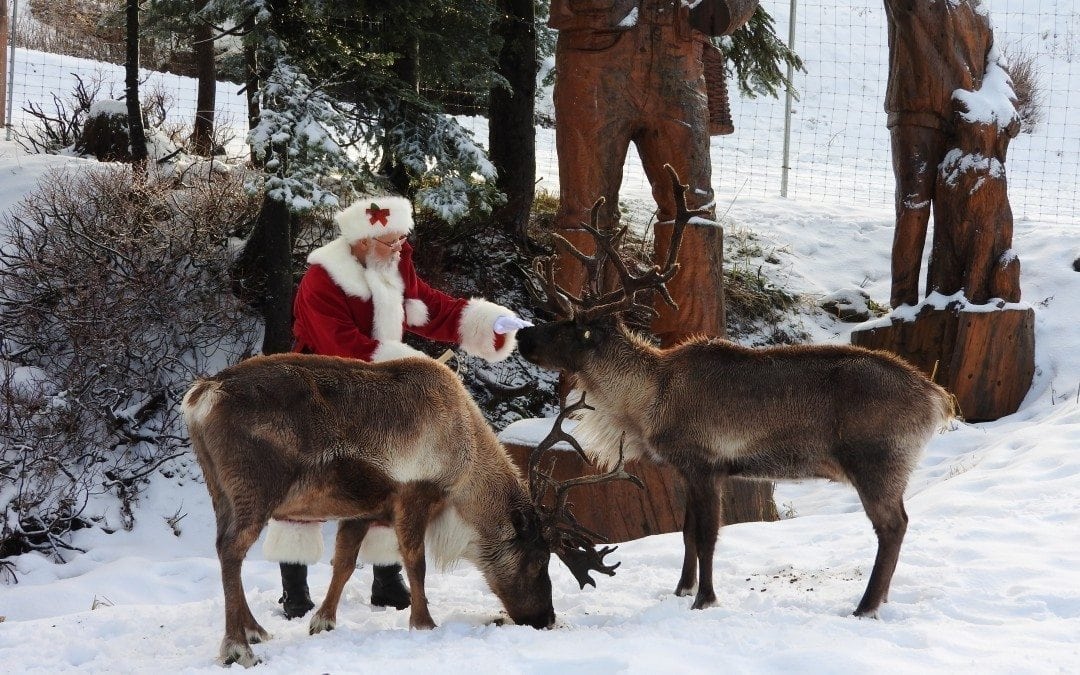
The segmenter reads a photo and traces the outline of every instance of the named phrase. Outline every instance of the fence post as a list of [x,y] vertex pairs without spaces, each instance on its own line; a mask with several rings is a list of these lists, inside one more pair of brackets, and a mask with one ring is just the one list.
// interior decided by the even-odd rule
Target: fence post
[[[10,76],[7,82],[8,89],[7,94],[7,108],[5,140],[10,141],[12,138],[12,123],[14,88],[15,44],[15,29],[17,18],[18,4],[18,0],[13,0],[10,18],[10,60],[8,66],[8,72]],[[9,32],[4,30],[4,38],[8,38]],[[6,9],[6,0],[0,0],[4,4]],[[0,108],[4,105],[2,100],[0,100]],[[0,79],[4,79],[1,74]]]
[[7,0],[0,0],[0,127],[6,126],[7,116],[6,94],[7,88],[7,54],[9,26],[9,18],[7,4]]
[[[787,66],[787,77],[788,83],[786,91],[783,152],[781,190],[781,196],[786,198],[788,194],[788,182],[790,166],[790,148],[791,120],[793,100],[793,88],[794,68],[790,61]],[[790,5],[788,49],[794,51],[796,17],[797,0],[791,0]]]

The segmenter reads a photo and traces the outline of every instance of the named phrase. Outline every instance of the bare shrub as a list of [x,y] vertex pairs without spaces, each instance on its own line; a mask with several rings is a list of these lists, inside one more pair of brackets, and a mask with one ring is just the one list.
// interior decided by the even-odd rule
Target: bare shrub
[[[85,80],[78,73],[72,73],[78,83],[67,99],[52,93],[52,108],[32,103],[24,110],[33,120],[30,125],[14,132],[15,141],[28,152],[42,154],[57,154],[72,147],[79,153],[93,154],[106,161],[117,159],[127,161],[127,140],[126,115],[120,134],[123,139],[118,145],[126,149],[118,154],[88,151],[81,146],[87,126],[93,123],[89,118],[94,101],[116,98],[111,85],[106,93],[102,73],[96,73]],[[174,104],[173,97],[159,86],[145,90],[140,102],[144,127],[152,135],[152,131],[160,131],[163,136],[179,147],[190,132],[183,124],[167,121]],[[96,148],[109,143],[93,144]]]
[[252,352],[256,322],[229,293],[227,238],[238,222],[254,217],[256,203],[243,192],[242,176],[218,177],[184,189],[138,182],[127,167],[108,167],[88,172],[51,174],[0,225],[0,301],[0,536],[0,557],[32,550],[47,551],[59,560],[71,530],[94,523],[104,528],[131,528],[133,506],[149,476],[157,467],[184,452],[186,442],[178,425],[178,401],[193,376],[219,368]]
[[80,75],[74,74],[77,84],[68,101],[52,93],[53,107],[48,111],[45,106],[32,103],[24,110],[37,122],[22,131],[14,131],[15,141],[28,152],[42,154],[57,154],[65,148],[72,147],[80,137],[91,107],[98,96],[102,86],[100,76],[95,76],[85,83]]

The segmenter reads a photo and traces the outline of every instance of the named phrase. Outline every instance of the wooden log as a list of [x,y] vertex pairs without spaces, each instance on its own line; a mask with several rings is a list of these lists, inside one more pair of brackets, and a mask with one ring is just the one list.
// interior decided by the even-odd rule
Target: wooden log
[[990,310],[984,305],[955,306],[939,309],[926,305],[911,322],[894,317],[891,323],[856,329],[851,338],[853,344],[873,349],[884,349],[900,355],[950,391],[956,398],[960,414],[968,421],[974,422],[995,420],[1017,411],[1030,387],[1034,372],[1034,311],[1030,309],[995,308]]
[[[612,542],[628,541],[646,536],[681,530],[685,500],[685,488],[672,469],[658,466],[650,462],[628,462],[627,470],[640,478],[645,485],[644,491],[628,482],[618,481],[595,485],[586,485],[574,488],[569,500],[573,504],[572,513],[584,526],[605,536]],[[547,433],[554,418],[518,421],[506,428],[499,436],[511,457],[523,475],[527,474],[529,458],[537,442]],[[566,480],[577,476],[603,473],[582,460],[578,454],[567,447],[558,445],[545,455],[542,465],[546,470],[553,456],[557,459],[551,473],[556,480]]]
[[[662,348],[677,344],[692,335],[726,336],[726,310],[723,281],[723,228],[719,224],[711,225],[686,225],[678,258],[680,268],[677,274],[667,284],[669,292],[678,305],[678,309],[671,308],[657,295],[653,306],[658,314],[652,322],[651,330],[660,340]],[[667,259],[673,223],[656,223],[654,227],[654,261],[661,266]]]

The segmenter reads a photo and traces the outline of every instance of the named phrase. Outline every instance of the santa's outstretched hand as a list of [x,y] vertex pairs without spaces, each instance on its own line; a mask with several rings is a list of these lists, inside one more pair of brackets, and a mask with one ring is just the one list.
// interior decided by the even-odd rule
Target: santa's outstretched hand
[[493,324],[493,332],[500,335],[516,331],[522,328],[534,326],[532,322],[521,319],[515,316],[504,315],[496,318]]

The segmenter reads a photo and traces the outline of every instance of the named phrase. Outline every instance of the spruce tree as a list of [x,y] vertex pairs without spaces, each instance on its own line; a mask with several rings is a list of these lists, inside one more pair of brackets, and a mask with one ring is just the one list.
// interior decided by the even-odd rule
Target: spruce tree
[[728,76],[734,75],[741,93],[748,98],[755,98],[760,95],[778,97],[780,89],[795,88],[780,66],[790,66],[797,70],[804,71],[802,59],[775,34],[775,19],[760,5],[748,22],[729,36],[717,38],[715,42],[727,58]]

